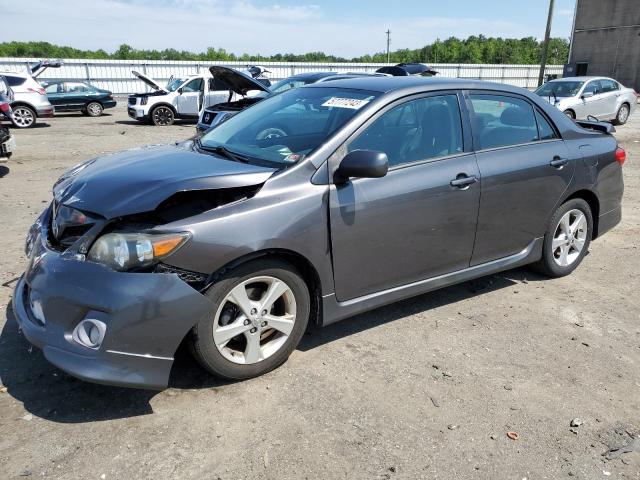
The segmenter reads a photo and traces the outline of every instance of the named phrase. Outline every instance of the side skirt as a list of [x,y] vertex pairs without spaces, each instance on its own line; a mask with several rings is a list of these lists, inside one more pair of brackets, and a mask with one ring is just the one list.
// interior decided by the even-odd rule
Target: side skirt
[[510,256],[450,273],[400,286],[341,302],[337,301],[335,293],[322,297],[323,318],[322,325],[326,326],[351,316],[388,304],[445,287],[535,262],[542,257],[543,236],[533,240],[525,249],[518,253]]

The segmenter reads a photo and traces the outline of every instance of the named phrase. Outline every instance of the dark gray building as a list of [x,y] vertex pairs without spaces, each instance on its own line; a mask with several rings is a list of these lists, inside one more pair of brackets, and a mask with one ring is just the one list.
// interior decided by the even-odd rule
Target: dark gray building
[[565,70],[565,76],[578,75],[600,75],[615,78],[624,85],[640,92],[640,0],[576,0],[576,7],[569,62]]

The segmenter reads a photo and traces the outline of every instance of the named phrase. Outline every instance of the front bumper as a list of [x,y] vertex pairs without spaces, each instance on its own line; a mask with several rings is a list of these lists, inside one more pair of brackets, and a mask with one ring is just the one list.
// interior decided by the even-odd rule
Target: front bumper
[[[47,247],[44,232],[40,232],[36,240],[29,266],[16,285],[12,304],[15,317],[27,340],[42,350],[46,359],[55,366],[80,379],[103,384],[140,388],[161,389],[167,386],[174,353],[189,330],[204,316],[213,314],[213,306],[207,298],[189,286],[174,274],[116,272],[96,263],[68,258]],[[78,344],[72,337],[73,329],[86,318],[96,319],[106,324],[106,333],[101,345],[95,350]],[[40,302],[44,325],[36,316],[29,301],[35,297]]]
[[16,143],[14,135],[10,135],[8,139],[0,143],[0,162],[6,160],[16,149]]
[[131,118],[138,120],[144,120],[149,117],[148,116],[143,107],[137,106],[128,105],[128,116]]

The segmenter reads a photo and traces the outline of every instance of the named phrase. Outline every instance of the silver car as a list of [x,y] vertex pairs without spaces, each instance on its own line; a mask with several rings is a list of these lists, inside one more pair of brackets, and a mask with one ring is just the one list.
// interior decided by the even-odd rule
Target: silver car
[[627,122],[629,115],[635,111],[637,100],[637,94],[633,89],[624,87],[618,82],[610,78],[602,77],[567,77],[548,82],[538,88],[535,93],[547,100],[573,119],[588,119],[593,116],[598,120],[608,120],[617,125],[621,125]]

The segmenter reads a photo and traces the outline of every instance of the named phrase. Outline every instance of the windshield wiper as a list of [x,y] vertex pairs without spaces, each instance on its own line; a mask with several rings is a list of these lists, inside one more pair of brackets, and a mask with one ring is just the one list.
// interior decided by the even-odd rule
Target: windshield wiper
[[220,145],[213,147],[203,145],[200,139],[197,139],[196,142],[199,148],[208,152],[214,153],[236,162],[243,163],[249,163],[248,159],[237,154],[232,152],[228,149],[222,145]]

